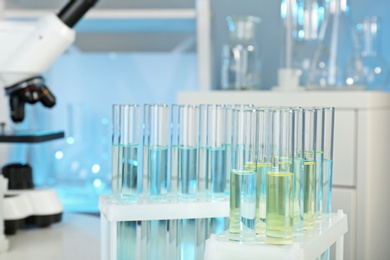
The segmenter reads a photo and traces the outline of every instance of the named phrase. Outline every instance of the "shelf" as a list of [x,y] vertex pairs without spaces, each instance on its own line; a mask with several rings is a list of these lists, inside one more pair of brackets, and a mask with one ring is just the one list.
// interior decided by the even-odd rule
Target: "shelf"
[[[195,9],[103,9],[94,9],[90,11],[85,15],[85,19],[113,19],[111,18],[120,19],[196,19],[197,14]],[[43,9],[30,10],[22,9],[6,9],[5,14],[5,18],[10,19],[32,19],[37,18],[49,12],[57,13],[59,10]]]
[[227,240],[227,236],[224,237],[213,235],[206,242],[205,260],[214,260],[245,259],[249,260],[260,259],[276,259],[280,260],[299,259],[316,259],[332,245],[336,242],[336,259],[342,259],[343,253],[343,236],[348,231],[347,222],[347,217],[340,209],[337,213],[333,213],[330,218],[325,219],[314,229],[312,234],[297,238],[293,244],[283,246],[277,245],[269,245],[265,243],[265,238],[255,242],[242,243],[234,242]]
[[[117,9],[97,9],[89,11],[86,15],[75,27],[77,32],[86,33],[90,33],[107,32],[111,33],[130,32],[196,32],[196,23],[197,13],[195,9],[139,9],[135,10]],[[21,19],[22,20],[33,20],[50,12],[58,12],[55,10],[23,10],[11,9],[5,11],[5,18],[13,20]]]
[[229,196],[226,196],[220,200],[215,201],[205,200],[186,202],[174,201],[160,202],[156,201],[134,202],[129,201],[127,202],[118,199],[111,195],[101,195],[99,199],[99,208],[101,213],[105,216],[106,220],[110,222],[119,221],[157,220],[182,219],[213,218],[212,217],[229,217]]

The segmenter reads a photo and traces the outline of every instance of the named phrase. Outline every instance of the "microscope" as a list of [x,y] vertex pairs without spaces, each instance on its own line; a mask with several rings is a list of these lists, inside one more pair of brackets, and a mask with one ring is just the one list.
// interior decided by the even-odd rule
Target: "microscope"
[[[97,0],[71,0],[56,14],[50,13],[40,18],[36,21],[26,21],[0,20],[0,86],[5,87],[5,94],[9,97],[10,115],[13,122],[18,123],[22,122],[25,116],[25,105],[40,102],[46,107],[51,108],[56,104],[56,98],[46,85],[44,79],[40,74],[46,71],[55,60],[59,56],[74,42],[76,33],[72,27],[85,15],[88,10],[94,6]],[[56,194],[53,189],[34,189],[32,182],[32,170],[29,165],[17,164],[10,164],[2,168],[2,175],[0,179],[0,187],[3,176],[7,179],[8,185],[3,201],[4,209],[0,208],[0,222],[4,219],[5,234],[14,234],[18,228],[28,225],[44,227],[60,221],[62,217],[63,208]],[[36,142],[50,140],[64,136],[55,135],[31,136],[16,135],[6,136],[3,129],[0,138],[0,142]],[[0,226],[0,236],[2,235],[1,224]]]

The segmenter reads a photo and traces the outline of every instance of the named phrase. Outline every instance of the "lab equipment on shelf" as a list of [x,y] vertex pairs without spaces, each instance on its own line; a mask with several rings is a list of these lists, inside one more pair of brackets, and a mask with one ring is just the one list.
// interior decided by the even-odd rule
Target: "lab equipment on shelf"
[[251,90],[260,89],[262,77],[261,61],[261,52],[259,43],[255,40],[257,27],[260,22],[260,18],[253,16],[243,16],[233,15],[226,18],[229,30],[229,39],[223,47],[222,52],[221,79],[221,89],[226,90]]
[[357,49],[355,55],[350,60],[347,67],[347,80],[349,81],[353,80],[356,76],[362,77],[367,86],[367,90],[383,90],[387,85],[389,78],[389,70],[388,63],[383,59],[381,51],[381,41],[382,23],[380,18],[375,16],[367,17],[356,23],[353,29],[355,33],[357,45]]
[[358,66],[362,62],[359,56],[355,55],[356,49],[356,45],[353,40],[353,30],[350,12],[350,7],[345,1],[339,0],[330,0],[326,6],[326,14],[320,30],[320,37],[312,58],[306,88],[313,90],[361,90],[365,88],[366,82],[363,74],[359,70],[352,74],[346,74],[351,58],[354,58],[353,61]]

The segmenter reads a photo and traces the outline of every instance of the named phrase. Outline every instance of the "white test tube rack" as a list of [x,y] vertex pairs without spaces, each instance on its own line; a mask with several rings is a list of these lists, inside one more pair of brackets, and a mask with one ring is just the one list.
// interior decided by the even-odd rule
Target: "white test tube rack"
[[1,175],[0,176],[0,254],[7,251],[8,249],[9,244],[4,234],[4,199],[5,193],[7,189],[8,185],[8,180]]
[[[125,203],[111,195],[102,195],[99,200],[99,207],[101,215],[101,260],[117,259],[117,222],[122,221],[170,220],[179,219],[194,219],[224,217],[229,217],[229,198],[227,195],[223,200],[215,201],[205,201],[183,202],[179,201],[159,202],[149,202]],[[214,233],[206,242],[205,255],[204,260],[235,259],[259,259],[259,256],[269,259],[291,260],[292,259],[302,260],[307,259],[316,259],[332,245],[336,243],[336,260],[343,260],[344,234],[348,231],[347,222],[347,216],[340,210],[336,213],[332,213],[329,217],[324,219],[321,223],[316,224],[322,228],[315,230],[308,235],[303,236],[290,245],[282,246],[268,245],[263,242],[243,243],[239,243],[228,241],[221,241]]]

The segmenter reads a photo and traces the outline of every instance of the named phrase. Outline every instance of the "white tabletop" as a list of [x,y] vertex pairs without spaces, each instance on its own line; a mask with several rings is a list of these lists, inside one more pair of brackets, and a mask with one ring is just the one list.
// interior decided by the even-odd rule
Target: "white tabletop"
[[34,260],[38,259],[43,260],[70,260],[100,259],[100,217],[81,214],[65,213],[61,222],[45,228],[19,229],[15,235],[7,236],[9,243],[9,251],[0,255],[0,260]]

